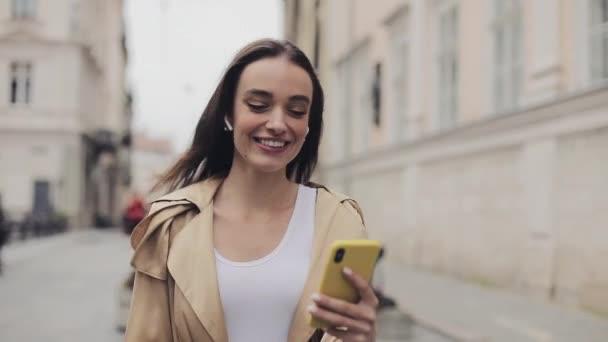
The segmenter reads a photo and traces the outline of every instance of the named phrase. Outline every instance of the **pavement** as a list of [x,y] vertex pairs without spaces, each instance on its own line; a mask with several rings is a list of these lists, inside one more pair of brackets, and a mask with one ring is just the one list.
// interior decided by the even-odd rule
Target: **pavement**
[[508,291],[483,287],[467,282],[421,270],[399,267],[387,260],[383,263],[386,292],[396,300],[399,308],[405,315],[410,317],[421,326],[457,341],[476,342],[484,341],[499,342],[608,342],[608,319],[578,309],[528,297]]
[[[120,286],[130,271],[128,261],[131,254],[128,238],[118,230],[101,230],[88,229],[53,236],[10,243],[2,252],[6,271],[0,278],[0,341],[98,341],[110,342],[123,340],[123,334],[118,330]],[[388,261],[383,261],[385,292],[398,301],[398,310],[391,309],[380,312],[378,322],[378,342],[452,342],[456,341],[477,342],[608,342],[608,320],[580,310],[522,296],[514,293],[487,288],[425,271],[398,267]]]
[[63,342],[70,341],[110,342],[125,340],[116,328],[118,284],[128,275],[130,250],[126,236],[116,231],[87,230],[40,238],[14,242],[5,247],[3,251],[4,272],[0,278],[0,342],[27,341]]
[[[130,272],[129,262],[131,251],[127,237],[118,230],[107,230],[83,229],[83,230],[46,237],[13,242],[3,249],[4,272],[0,278],[0,342],[24,341],[67,342],[71,341],[114,342],[125,340],[119,328],[125,320],[124,311],[119,309],[119,302],[124,302],[125,291],[120,286]],[[378,342],[450,342],[442,338],[435,338],[435,334],[413,324],[410,319],[394,309],[381,312],[379,319],[380,328]]]

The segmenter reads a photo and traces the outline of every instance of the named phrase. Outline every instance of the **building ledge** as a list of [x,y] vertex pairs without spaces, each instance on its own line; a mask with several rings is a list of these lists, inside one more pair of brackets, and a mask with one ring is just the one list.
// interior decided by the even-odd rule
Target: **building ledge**
[[[566,96],[557,100],[535,105],[512,112],[484,118],[463,124],[452,129],[424,136],[416,140],[401,142],[369,150],[364,153],[342,160],[321,165],[321,172],[330,172],[345,168],[351,168],[378,163],[377,167],[395,167],[414,162],[427,161],[492,149],[517,145],[529,140],[572,133],[599,127],[608,127],[608,83]],[[599,108],[607,108],[602,111],[594,110]]]

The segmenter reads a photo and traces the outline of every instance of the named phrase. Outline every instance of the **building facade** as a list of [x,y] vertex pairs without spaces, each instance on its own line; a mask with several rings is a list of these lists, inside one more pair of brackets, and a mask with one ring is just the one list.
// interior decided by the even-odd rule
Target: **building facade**
[[168,139],[151,136],[143,132],[134,135],[131,154],[132,178],[131,188],[145,198],[148,203],[156,199],[163,194],[152,192],[152,189],[161,176],[171,165],[175,160],[176,156],[171,143]]
[[419,267],[486,284],[508,288],[601,312],[608,313],[608,229],[608,15],[608,0],[373,0],[285,1],[285,34],[316,59],[327,96],[324,138],[319,176],[325,183],[353,196],[363,207],[371,235],[386,242],[389,260],[403,267]]
[[128,163],[130,112],[130,100],[125,91],[125,68],[127,55],[122,17],[123,0],[0,0],[0,189],[5,210],[16,219],[20,219],[43,206],[66,216],[73,225],[88,225],[100,221],[112,222],[118,217],[116,198],[129,180]]

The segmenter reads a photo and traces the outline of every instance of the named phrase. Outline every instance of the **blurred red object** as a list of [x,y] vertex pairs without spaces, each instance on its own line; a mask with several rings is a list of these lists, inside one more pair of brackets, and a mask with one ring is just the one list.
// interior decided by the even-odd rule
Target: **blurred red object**
[[126,234],[131,234],[136,225],[144,218],[146,214],[146,210],[142,199],[138,195],[134,195],[131,199],[126,209],[124,217],[124,230]]

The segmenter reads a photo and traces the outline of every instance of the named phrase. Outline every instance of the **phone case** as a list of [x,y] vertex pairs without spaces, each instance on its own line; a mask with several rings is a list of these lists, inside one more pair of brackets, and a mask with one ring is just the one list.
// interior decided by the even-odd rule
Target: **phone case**
[[[343,268],[348,267],[368,281],[370,281],[382,249],[382,245],[379,241],[373,240],[338,240],[332,244],[330,252],[320,285],[318,292],[322,294],[354,303],[358,300],[359,296],[358,292],[345,277],[342,272]],[[327,328],[328,324],[309,315],[309,322],[312,327],[319,328]],[[337,257],[340,251],[344,251],[342,257]]]

